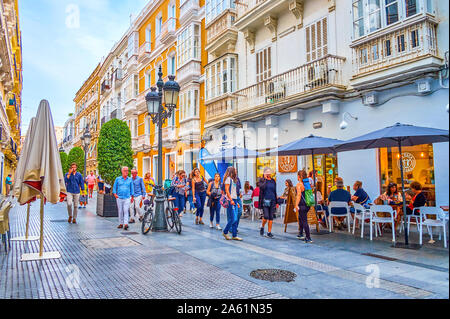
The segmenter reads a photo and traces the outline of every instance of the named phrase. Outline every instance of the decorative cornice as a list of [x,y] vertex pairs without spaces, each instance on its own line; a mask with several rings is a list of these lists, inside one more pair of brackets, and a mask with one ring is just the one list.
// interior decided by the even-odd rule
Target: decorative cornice
[[255,52],[255,33],[252,31],[248,29],[247,29],[243,31],[244,37],[250,47],[250,52],[253,53]]
[[299,20],[298,28],[302,28],[303,26],[303,22],[304,4],[304,0],[294,0],[289,2],[289,9],[294,16],[295,16],[297,20]]
[[336,1],[334,0],[328,0],[328,11],[331,12],[335,10],[336,6]]
[[277,18],[270,15],[269,15],[264,18],[264,23],[265,27],[269,29],[269,30],[272,34],[272,42],[275,42],[277,39],[277,30],[278,20]]

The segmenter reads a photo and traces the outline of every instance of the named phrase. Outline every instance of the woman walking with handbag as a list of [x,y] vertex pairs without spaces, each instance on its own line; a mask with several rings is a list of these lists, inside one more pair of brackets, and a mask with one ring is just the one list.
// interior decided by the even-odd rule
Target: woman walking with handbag
[[[239,204],[237,201],[238,196],[237,187],[237,175],[235,167],[229,167],[226,172],[224,176],[224,181],[225,191],[223,197],[226,197],[221,199],[227,209],[227,216],[228,222],[223,232],[223,236],[228,240],[242,241],[242,238],[237,237],[237,231],[239,216]],[[232,234],[232,238],[228,237],[228,233],[231,229]]]
[[276,182],[272,179],[273,172],[271,168],[264,168],[264,182],[260,186],[259,207],[262,207],[264,213],[264,217],[262,223],[260,231],[260,235],[264,236],[265,225],[268,224],[268,230],[267,237],[273,239],[272,229],[274,216],[277,209],[279,205],[277,203],[277,190]]
[[222,188],[221,177],[219,173],[215,173],[214,180],[209,183],[207,191],[207,195],[209,196],[208,205],[210,208],[210,228],[214,228],[213,222],[215,216],[216,220],[216,230],[223,230],[220,226],[220,208],[221,210],[220,198],[222,194]]
[[192,173],[192,182],[193,202],[195,203],[197,211],[196,212],[196,216],[195,225],[204,225],[204,222],[202,221],[204,210],[205,203],[206,199],[206,186],[208,182],[205,177],[202,176],[200,170],[197,168],[195,168]]
[[[308,178],[305,170],[298,171],[298,183],[296,187],[297,192],[297,196],[296,200],[295,209],[298,213],[299,229],[299,234],[297,238],[306,242],[304,243],[311,243],[313,242],[310,235],[310,231],[307,218],[307,215],[310,209],[310,207],[306,204],[305,193],[305,186],[303,181]],[[306,234],[306,238],[303,234],[304,231]]]

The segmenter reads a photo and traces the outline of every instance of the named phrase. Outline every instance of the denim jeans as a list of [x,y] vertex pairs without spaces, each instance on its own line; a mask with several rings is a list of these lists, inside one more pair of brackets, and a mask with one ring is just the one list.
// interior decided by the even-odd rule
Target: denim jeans
[[181,194],[175,193],[175,197],[174,206],[179,209],[179,213],[183,212],[185,208],[185,199],[186,201],[184,194]]
[[195,193],[196,201],[196,206],[197,210],[196,215],[198,217],[203,218],[204,209],[206,198],[206,191],[204,192],[197,192]]
[[239,215],[237,204],[232,206],[230,203],[227,209],[227,224],[223,232],[226,236],[231,229],[232,235],[233,237],[237,237],[237,231],[239,219]]
[[214,220],[214,216],[216,219],[216,223],[217,225],[220,224],[220,217],[221,205],[219,199],[212,201],[212,205],[210,208],[210,221],[213,222]]
[[240,227],[239,226],[240,221],[243,211],[243,206],[241,198],[239,198],[235,201],[237,205],[238,204],[239,204],[238,211],[238,218],[236,228]]
[[[193,202],[193,198],[192,191],[189,191],[188,194],[187,198],[187,202],[189,202],[190,206],[190,210],[192,210],[195,206],[195,204]],[[186,202],[185,205],[186,207]]]

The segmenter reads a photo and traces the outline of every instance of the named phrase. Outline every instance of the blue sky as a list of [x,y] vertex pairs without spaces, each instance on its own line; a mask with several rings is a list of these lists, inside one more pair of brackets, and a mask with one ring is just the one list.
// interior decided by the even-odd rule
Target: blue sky
[[[130,14],[137,15],[149,0],[19,0],[19,13],[22,32],[23,48],[23,73],[24,83],[23,96],[22,131],[24,135],[30,120],[36,113],[40,100],[45,99],[49,100],[52,111],[55,126],[63,126],[68,116],[74,109],[73,100],[77,91],[102,59],[127,30],[130,24]],[[76,18],[79,11],[79,19]]]

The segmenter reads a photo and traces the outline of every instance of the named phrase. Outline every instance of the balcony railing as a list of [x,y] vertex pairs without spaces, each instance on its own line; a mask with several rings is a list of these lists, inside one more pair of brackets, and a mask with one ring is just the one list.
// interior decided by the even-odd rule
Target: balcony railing
[[139,60],[140,62],[144,62],[148,60],[150,58],[151,50],[151,42],[147,41],[146,40],[139,48]]
[[192,60],[191,61],[185,64],[179,69],[177,70],[176,75],[176,80],[180,85],[186,82],[189,82],[195,80],[199,81],[198,80],[201,75],[201,66],[200,62]]
[[236,99],[230,96],[224,96],[224,98],[216,101],[210,104],[206,105],[206,122],[213,122],[228,117],[235,112],[236,108],[235,107]]
[[236,97],[238,108],[238,112],[255,108],[259,106],[281,102],[313,92],[313,91],[333,86],[340,87],[344,87],[343,70],[344,58],[331,55],[328,55],[322,58],[268,79],[234,93]]
[[241,19],[240,18],[245,15],[249,12],[255,9],[260,5],[264,3],[270,1],[268,0],[241,0],[236,4],[237,14],[237,19]]
[[111,84],[109,79],[107,79],[103,81],[101,85],[101,93],[104,94],[104,93],[109,91],[111,88]]
[[429,56],[437,56],[436,24],[428,20],[424,20],[395,30],[388,33],[383,33],[378,37],[371,39],[360,44],[353,45],[353,72],[355,76],[376,71],[404,63],[410,61],[416,60],[417,58]]
[[170,18],[162,25],[161,32],[160,36],[161,42],[166,43],[170,42],[175,39],[175,35],[177,19],[172,17],[173,18]]
[[232,29],[236,32],[238,32],[233,28],[233,24],[236,17],[236,13],[229,11],[227,11],[227,13],[223,15],[209,26],[207,27],[206,46],[210,45],[211,43],[223,34],[227,32],[231,29]]
[[200,9],[198,0],[186,0],[180,7],[180,14],[179,12],[180,19],[180,23],[182,23],[186,17],[188,17],[189,14],[193,14]]

